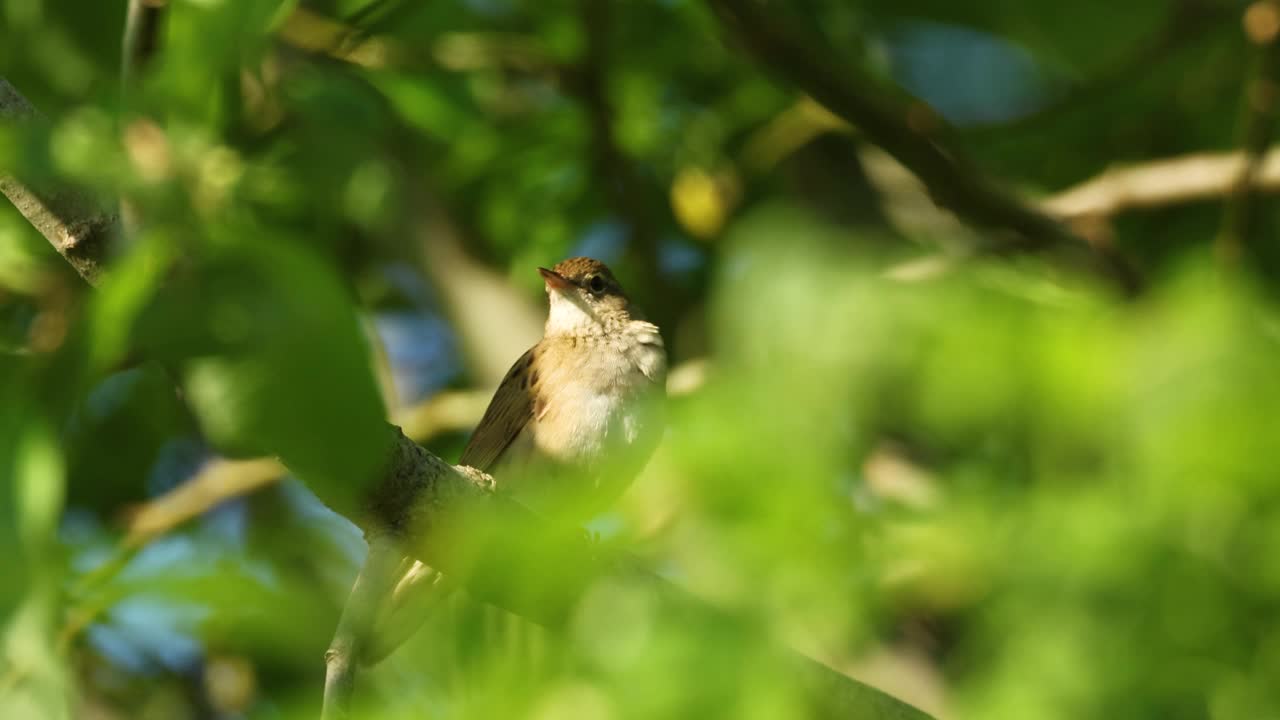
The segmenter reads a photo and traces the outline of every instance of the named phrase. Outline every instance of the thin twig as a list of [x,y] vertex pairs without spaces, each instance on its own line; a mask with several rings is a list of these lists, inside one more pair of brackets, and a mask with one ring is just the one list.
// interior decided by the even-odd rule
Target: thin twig
[[287,474],[287,469],[277,460],[269,457],[243,460],[214,459],[208,462],[193,476],[166,492],[136,507],[130,514],[123,543],[127,546],[140,547],[155,538],[229,500],[247,495],[274,484]]
[[123,94],[127,97],[135,88],[140,74],[145,71],[159,51],[167,0],[129,0],[122,43],[121,81]]
[[1259,0],[1249,6],[1243,17],[1245,33],[1257,49],[1255,68],[1244,90],[1244,118],[1241,144],[1245,160],[1236,178],[1225,208],[1223,226],[1217,245],[1218,256],[1226,264],[1236,264],[1256,229],[1258,208],[1256,182],[1276,121],[1277,102],[1280,97],[1280,3],[1275,0]]
[[[272,485],[287,475],[288,469],[275,458],[233,460],[220,458],[209,461],[197,473],[167,492],[136,507],[129,515],[124,545],[131,547],[141,547],[152,539],[204,514],[214,507],[235,498],[250,494]],[[444,391],[398,414],[394,419],[416,442],[425,442],[444,432],[463,432],[472,428],[484,412],[490,393],[486,391]]]
[[[121,102],[126,111],[137,104],[140,80],[159,52],[168,0],[129,0],[122,43],[121,70]],[[121,226],[126,240],[136,236],[141,226],[141,216],[137,206],[126,197],[121,196],[120,201]]]
[[[124,546],[136,548],[232,499],[256,492],[277,482],[287,475],[287,469],[278,460],[267,458],[233,460],[220,458],[208,461],[197,473],[168,491],[139,505],[128,513]],[[445,433],[459,433],[471,430],[481,418],[492,394],[491,390],[448,390],[437,393],[410,407],[395,413],[391,421],[417,443],[426,443]],[[686,395],[700,387],[706,372],[706,360],[699,358],[676,365],[669,374],[668,396]]]
[[323,54],[341,61],[368,68],[381,68],[401,64],[407,52],[402,46],[384,38],[368,37],[357,28],[300,7],[293,10],[279,29],[279,38],[286,44],[303,51]]
[[373,624],[359,659],[361,666],[372,666],[378,664],[414,635],[436,607],[451,596],[457,587],[440,573],[418,561],[406,557],[402,566],[408,568],[400,577],[389,597],[383,599],[380,605],[380,611]]
[[[288,469],[273,457],[240,460],[216,459],[209,461],[194,475],[167,492],[136,507],[129,515],[124,546],[141,547],[152,539],[204,514],[214,507],[235,498],[250,494],[274,484],[287,475]],[[444,432],[463,432],[472,429],[483,413],[491,393],[484,391],[444,391],[396,415],[394,422],[403,428],[407,436],[424,443]]]
[[371,28],[352,24],[350,20],[337,20],[299,6],[289,14],[278,30],[278,39],[292,48],[368,69],[398,69],[427,73],[498,68],[509,74],[540,76],[552,80],[558,79],[563,69],[534,38],[515,33],[458,31],[442,33],[429,45],[407,43],[389,35],[372,33]]
[[356,676],[365,644],[370,636],[379,606],[391,594],[403,552],[389,536],[380,533],[370,537],[367,557],[345,603],[333,638],[325,656],[326,673],[321,720],[342,720],[349,717]]

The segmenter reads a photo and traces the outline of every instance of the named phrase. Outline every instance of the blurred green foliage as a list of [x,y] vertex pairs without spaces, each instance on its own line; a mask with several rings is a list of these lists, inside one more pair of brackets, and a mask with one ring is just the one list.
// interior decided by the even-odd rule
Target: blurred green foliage
[[[176,0],[168,6],[160,50],[124,103],[118,86],[125,1],[0,0],[0,72],[46,114],[48,126],[0,127],[0,168],[36,184],[70,182],[129,200],[143,224],[112,260],[109,281],[92,293],[7,203],[0,220],[0,718],[307,718],[318,713],[323,655],[364,547],[349,517],[375,477],[389,437],[385,419],[440,390],[483,387],[455,279],[497,281],[516,305],[540,302],[534,268],[580,252],[604,258],[661,325],[676,367],[706,369],[705,381],[671,401],[670,432],[642,478],[593,529],[726,614],[696,623],[660,614],[650,589],[615,577],[591,585],[562,632],[504,632],[478,603],[456,599],[387,662],[361,675],[356,701],[368,717],[795,717],[809,708],[775,648],[788,645],[945,718],[1264,718],[1279,715],[1280,465],[1270,415],[1280,405],[1275,208],[1264,199],[1260,227],[1236,266],[1214,259],[1222,203],[1177,204],[1101,220],[1103,232],[1149,279],[1142,297],[1124,303],[1100,280],[1037,256],[974,260],[922,281],[890,280],[883,271],[898,261],[974,243],[849,127],[748,61],[702,2]],[[1118,164],[1236,147],[1252,51],[1239,29],[1245,2],[1206,0],[1059,3],[805,0],[762,6],[807,35],[832,63],[855,65],[930,102],[956,125],[949,138],[984,171],[1029,197],[1046,196]],[[297,477],[229,497],[146,543],[129,533],[135,514],[222,458],[280,456]],[[530,333],[505,314],[487,314],[479,335]],[[447,427],[428,446],[453,461],[466,434]],[[509,569],[535,586],[562,573],[536,567]]]

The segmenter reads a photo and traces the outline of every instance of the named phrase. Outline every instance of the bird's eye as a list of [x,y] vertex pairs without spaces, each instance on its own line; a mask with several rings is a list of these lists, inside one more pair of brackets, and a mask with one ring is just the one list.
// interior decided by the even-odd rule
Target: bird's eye
[[604,292],[606,283],[600,275],[590,276],[588,280],[588,289],[594,294],[600,294]]

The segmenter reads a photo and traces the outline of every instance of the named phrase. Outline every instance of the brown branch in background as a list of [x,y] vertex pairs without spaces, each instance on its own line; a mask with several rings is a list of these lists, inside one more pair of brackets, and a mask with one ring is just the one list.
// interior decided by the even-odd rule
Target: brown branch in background
[[[69,187],[43,188],[24,183],[14,176],[0,172],[0,190],[37,231],[41,233],[80,275],[93,286],[101,281],[105,261],[119,231],[119,218],[86,193]],[[0,122],[9,125],[43,123],[43,118],[11,84],[0,77]]]
[[[287,475],[287,469],[277,460],[270,458],[235,460],[218,458],[206,463],[196,474],[167,492],[140,505],[129,514],[124,544],[128,547],[139,547],[152,539],[204,514],[216,506],[235,498],[250,494],[276,483]],[[419,442],[426,442],[436,435],[446,432],[464,432],[473,428],[483,413],[491,393],[484,391],[444,391],[397,414],[393,421],[402,427],[407,435]]]
[[439,34],[429,46],[418,46],[400,41],[393,37],[371,33],[356,24],[357,19],[338,20],[299,6],[290,12],[278,30],[278,38],[284,44],[295,49],[369,69],[399,69],[419,72],[464,71],[499,68],[506,72],[558,78],[562,69],[535,38],[515,33],[454,31]]
[[[1096,232],[1109,233],[1110,221],[1114,216],[1132,211],[1151,210],[1197,202],[1219,200],[1232,195],[1238,189],[1239,180],[1249,161],[1244,151],[1219,153],[1199,153],[1110,168],[1096,176],[1042,199],[1038,204],[1043,211],[1073,226],[1082,235],[1088,236]],[[935,277],[948,271],[966,255],[962,252],[936,254],[914,259],[886,269],[885,275],[893,279],[912,281]],[[1253,194],[1280,194],[1280,145],[1269,149],[1256,159],[1249,188]]]
[[422,269],[441,301],[471,375],[481,386],[496,387],[509,368],[511,358],[518,356],[540,339],[544,318],[542,312],[527,295],[513,287],[506,275],[484,264],[468,252],[464,231],[451,211],[433,191],[420,187],[413,194],[411,225],[413,238],[421,250]]
[[300,7],[291,12],[279,29],[279,37],[286,44],[303,51],[321,53],[338,60],[367,68],[380,68],[405,64],[403,57],[406,53],[400,46],[376,37],[362,37],[354,39],[357,33],[356,29],[344,23]]
[[[897,88],[887,87],[854,63],[831,64],[816,44],[793,33],[779,17],[769,17],[754,0],[707,0],[724,25],[758,61],[813,97],[828,109],[852,124],[921,179],[934,201],[973,225],[1010,232],[1014,239],[987,248],[997,252],[1034,250],[1054,247],[1070,251],[1086,246],[1060,222],[989,181],[943,140],[952,133],[933,108]],[[1108,247],[1093,247],[1095,268],[1116,283],[1126,295],[1136,293],[1141,283],[1134,270]]]
[[[274,484],[287,475],[288,471],[279,461],[271,458],[236,460],[218,458],[206,463],[196,474],[167,492],[140,505],[129,513],[123,546],[136,548],[234,498],[247,495]],[[442,391],[395,414],[391,421],[416,442],[425,443],[441,434],[466,432],[476,427],[493,393],[487,390]],[[702,385],[708,372],[706,359],[696,359],[674,366],[668,376],[668,395],[675,397],[690,394]]]
[[942,137],[950,132],[941,118],[926,104],[895,89],[884,88],[861,68],[851,63],[829,64],[818,48],[787,31],[779,17],[767,17],[753,0],[708,0],[724,24],[758,61],[807,93],[824,106],[850,123],[920,177],[937,203],[984,226],[1011,229],[1035,246],[1070,239],[1068,232],[1050,218],[1018,202],[1014,197],[996,188],[942,144]]
[[232,499],[250,494],[277,482],[287,474],[287,469],[277,460],[269,457],[244,460],[215,459],[207,463],[194,475],[167,492],[139,506],[130,513],[123,543],[126,547],[140,547],[152,539],[204,514],[215,507]]
[[1256,201],[1259,194],[1255,186],[1257,177],[1276,122],[1277,101],[1280,97],[1280,0],[1259,0],[1249,6],[1243,16],[1244,31],[1251,42],[1258,48],[1254,71],[1244,90],[1244,119],[1241,145],[1245,161],[1238,174],[1225,208],[1223,227],[1216,248],[1219,258],[1229,266],[1238,263],[1242,253],[1256,231],[1258,209]]
[[448,390],[439,392],[425,400],[395,413],[392,422],[402,428],[406,434],[420,443],[424,443],[443,433],[469,431],[478,423],[492,395],[490,389],[478,390]]
[[[1047,212],[1065,220],[1112,216],[1133,210],[1148,210],[1194,202],[1220,199],[1232,193],[1250,161],[1243,151],[1218,153],[1199,153],[1112,168],[1092,178],[1045,198],[1039,205]],[[1257,157],[1251,172],[1251,187],[1255,192],[1280,193],[1280,147],[1272,147]]]

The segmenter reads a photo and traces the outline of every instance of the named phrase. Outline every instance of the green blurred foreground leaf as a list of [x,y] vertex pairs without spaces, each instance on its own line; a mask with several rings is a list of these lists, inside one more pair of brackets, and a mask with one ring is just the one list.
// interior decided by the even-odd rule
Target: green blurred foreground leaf
[[[104,310],[98,327],[109,338],[137,301],[131,283],[156,285],[137,315],[134,341],[146,356],[158,359],[179,370],[186,400],[204,433],[217,449],[232,456],[276,455],[339,510],[354,511],[356,495],[373,481],[384,460],[388,440],[383,403],[370,365],[370,351],[348,294],[330,269],[303,247],[251,235],[227,244],[214,243],[161,277],[152,279],[127,267],[104,294],[103,307],[119,304],[118,312]],[[150,265],[155,260],[141,253],[134,262]]]

